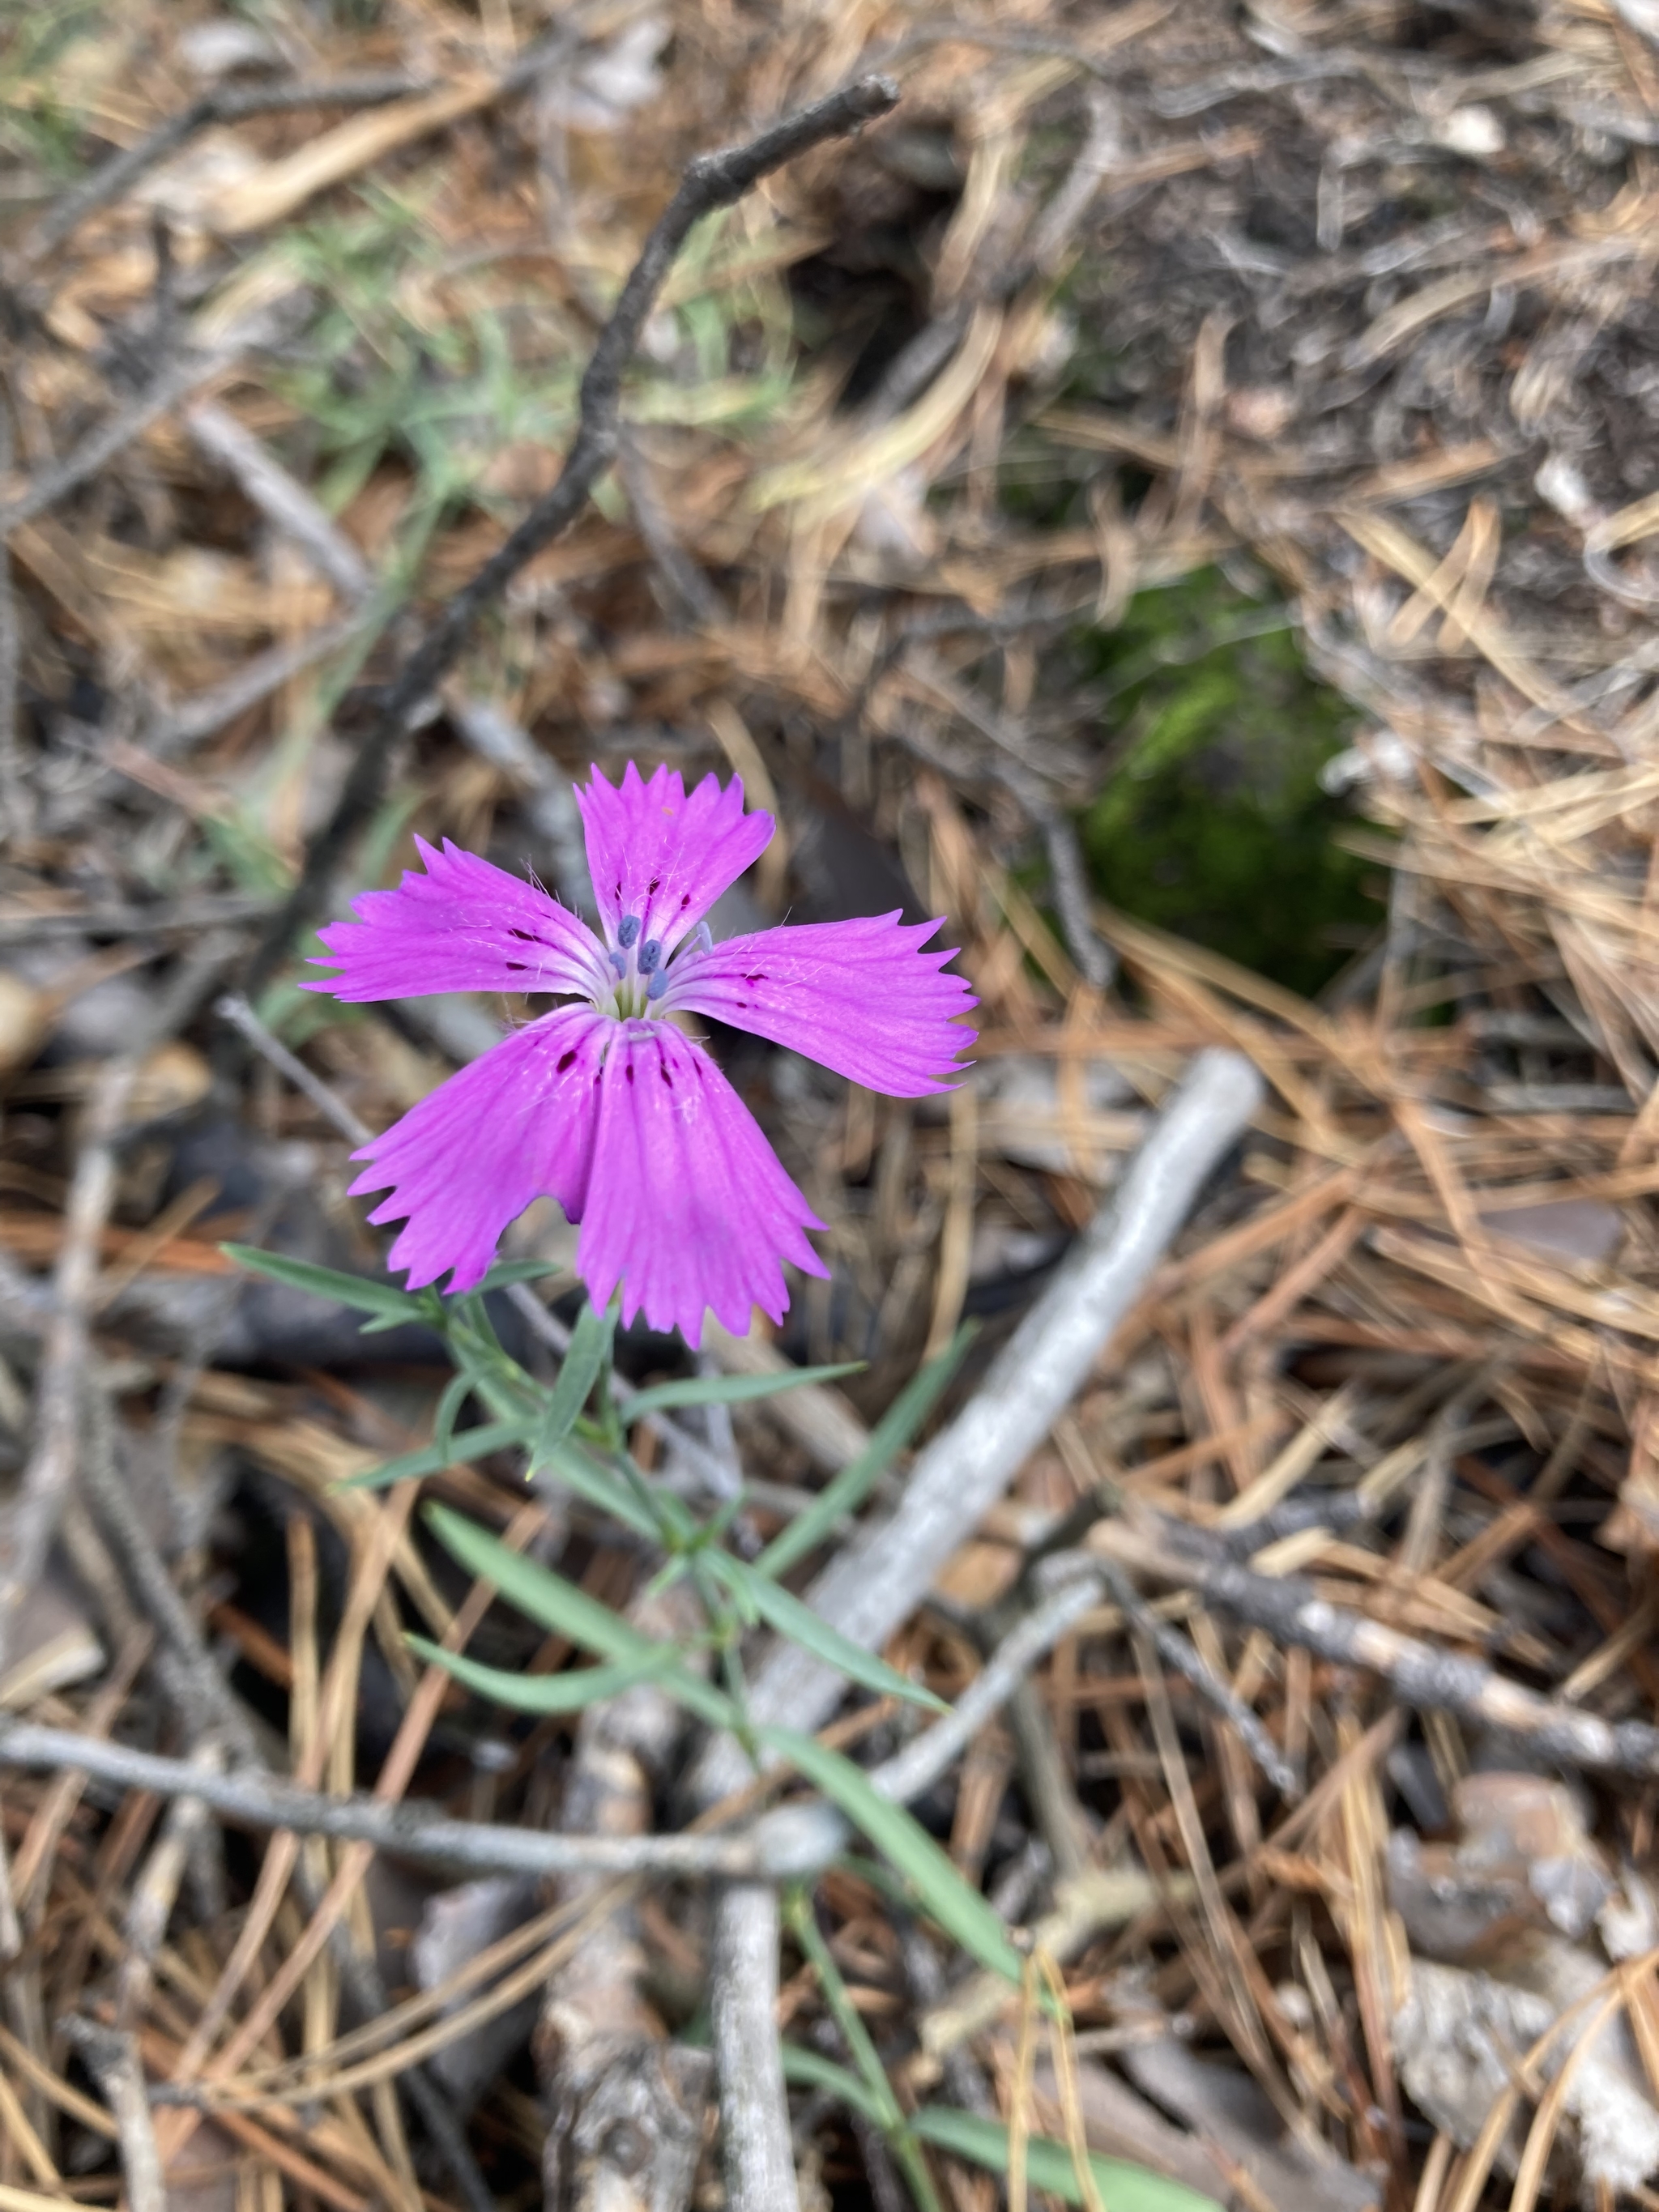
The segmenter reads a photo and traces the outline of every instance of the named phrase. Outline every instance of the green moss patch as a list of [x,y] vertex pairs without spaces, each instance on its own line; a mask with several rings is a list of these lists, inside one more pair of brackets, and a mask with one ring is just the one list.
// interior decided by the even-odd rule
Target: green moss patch
[[1118,629],[1076,640],[1097,687],[1106,693],[1102,735],[1118,759],[1098,798],[1079,816],[1079,830],[1095,886],[1103,898],[1128,914],[1205,945],[1291,988],[1310,994],[1328,981],[1379,921],[1376,867],[1339,848],[1333,834],[1347,810],[1321,787],[1321,769],[1346,744],[1352,710],[1308,672],[1285,609],[1248,597],[1212,570],[1138,595]]

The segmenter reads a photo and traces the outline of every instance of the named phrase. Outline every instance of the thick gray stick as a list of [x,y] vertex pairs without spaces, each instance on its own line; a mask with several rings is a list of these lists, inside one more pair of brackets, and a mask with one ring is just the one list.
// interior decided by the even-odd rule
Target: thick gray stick
[[198,1799],[234,1822],[357,1841],[427,1863],[477,1872],[545,1875],[648,1874],[671,1878],[792,1879],[817,1869],[834,1848],[821,1820],[786,1807],[744,1830],[720,1835],[687,1832],[667,1836],[592,1836],[459,1820],[411,1800],[390,1804],[363,1796],[335,1796],[297,1787],[248,1767],[228,1773],[67,1730],[0,1717],[0,1769],[33,1768],[82,1772],[119,1787]]
[[70,2042],[82,2052],[99,2084],[116,2124],[129,2212],[167,2212],[167,2198],[143,2067],[135,2037],[74,2015],[62,2024]]
[[[981,1386],[954,1420],[917,1457],[899,1508],[851,1542],[807,1594],[814,1611],[862,1648],[877,1649],[906,1620],[957,1546],[976,1528],[1087,1376],[1097,1358],[1141,1292],[1211,1171],[1246,1127],[1263,1093],[1262,1080],[1250,1061],[1229,1050],[1201,1052],[1139,1152],[1113,1202],[1103,1210],[993,1364]],[[845,1690],[843,1678],[795,1645],[773,1651],[754,1684],[750,1709],[756,1720],[814,1730],[830,1716]],[[717,1742],[703,1759],[702,1793],[714,1797],[740,1784],[744,1769],[737,1747]]]
[[732,1883],[721,1891],[715,1906],[710,1997],[712,2034],[721,2092],[724,2167],[729,2212],[796,2212],[799,2199],[776,2020],[780,1925],[777,1889],[769,1883]]

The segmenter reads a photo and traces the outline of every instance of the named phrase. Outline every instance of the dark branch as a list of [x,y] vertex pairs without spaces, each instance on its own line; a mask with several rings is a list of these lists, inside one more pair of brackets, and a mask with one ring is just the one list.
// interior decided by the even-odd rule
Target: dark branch
[[1302,1646],[1330,1662],[1370,1672],[1383,1680],[1399,1703],[1417,1710],[1437,1710],[1524,1740],[1533,1753],[1576,1769],[1659,1776],[1659,1728],[1638,1721],[1612,1722],[1537,1692],[1499,1674],[1483,1660],[1446,1650],[1328,1601],[1305,1577],[1271,1577],[1216,1554],[1203,1533],[1176,1522],[1156,1522],[1159,1544],[1115,1537],[1113,1547],[1127,1563],[1200,1594],[1206,1604],[1270,1635],[1279,1644]]
[[691,228],[703,216],[737,202],[763,176],[827,139],[848,134],[892,109],[899,95],[891,80],[871,76],[784,118],[745,144],[694,158],[671,203],[650,234],[596,345],[580,387],[578,428],[558,480],[447,607],[381,696],[332,816],[308,849],[301,878],[251,963],[246,990],[255,1000],[304,926],[315,919],[334,873],[356,831],[380,804],[394,745],[413,714],[453,665],[481,614],[529,562],[574,522],[617,451],[622,379],[667,273]]

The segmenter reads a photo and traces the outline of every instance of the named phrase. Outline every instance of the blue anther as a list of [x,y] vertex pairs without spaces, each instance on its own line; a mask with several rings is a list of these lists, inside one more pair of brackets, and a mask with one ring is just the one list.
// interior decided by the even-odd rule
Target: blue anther
[[640,935],[641,922],[640,916],[629,915],[623,917],[620,923],[617,933],[620,945],[626,950],[631,948]]
[[611,949],[607,957],[610,963],[619,980],[626,976],[629,964],[626,954],[620,950]]
[[646,995],[648,1001],[656,1001],[666,993],[671,981],[668,969],[659,968],[650,974]]
[[640,973],[649,975],[659,970],[662,961],[663,949],[660,939],[652,939],[644,943],[640,948],[637,957]]

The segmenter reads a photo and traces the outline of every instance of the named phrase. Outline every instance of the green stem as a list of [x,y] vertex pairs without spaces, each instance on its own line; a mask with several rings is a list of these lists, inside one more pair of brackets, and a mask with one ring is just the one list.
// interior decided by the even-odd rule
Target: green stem
[[784,1923],[817,1978],[822,1994],[856,2068],[880,2113],[879,2124],[889,2148],[922,2212],[943,2212],[920,2145],[912,2136],[881,2060],[815,1921],[810,1893],[801,1885],[785,1892],[782,1903]]

